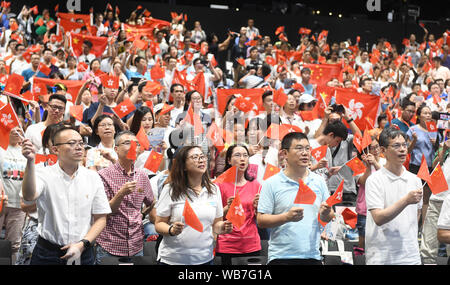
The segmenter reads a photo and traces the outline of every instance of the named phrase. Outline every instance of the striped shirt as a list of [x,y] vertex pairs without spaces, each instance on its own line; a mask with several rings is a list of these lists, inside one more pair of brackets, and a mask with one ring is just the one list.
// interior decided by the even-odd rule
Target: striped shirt
[[141,213],[141,209],[143,202],[146,206],[150,206],[153,200],[153,195],[148,176],[140,169],[133,169],[129,176],[119,163],[117,163],[107,168],[102,169],[98,172],[103,182],[105,190],[108,200],[111,200],[119,191],[122,186],[127,182],[135,180],[137,181],[136,191],[124,197],[116,213],[109,215],[107,221],[107,225],[96,240],[97,243],[110,254],[118,256],[133,256],[143,249],[144,236],[143,223],[143,217]]

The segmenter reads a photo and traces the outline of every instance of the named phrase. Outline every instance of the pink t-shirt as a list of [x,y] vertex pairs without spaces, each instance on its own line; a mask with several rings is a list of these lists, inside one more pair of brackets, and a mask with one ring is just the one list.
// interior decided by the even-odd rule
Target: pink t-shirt
[[[247,182],[244,186],[236,187],[236,191],[238,191],[240,199],[246,215],[246,219],[244,224],[239,230],[233,225],[233,232],[225,235],[219,235],[216,248],[216,252],[223,253],[233,253],[237,254],[248,253],[261,250],[260,238],[258,232],[256,221],[256,212],[253,206],[253,201],[255,196],[260,190],[260,183],[255,180]],[[233,183],[221,183],[219,186],[221,192],[222,202],[224,207],[226,206],[228,198],[234,196],[235,191]]]

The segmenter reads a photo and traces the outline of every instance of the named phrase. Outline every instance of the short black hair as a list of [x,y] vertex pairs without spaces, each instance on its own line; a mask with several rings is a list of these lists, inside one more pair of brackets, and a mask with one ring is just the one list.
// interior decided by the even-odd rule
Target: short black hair
[[347,128],[342,121],[338,120],[337,121],[333,121],[327,124],[323,132],[324,135],[328,135],[329,133],[333,133],[335,137],[339,137],[343,139],[344,140],[346,140],[348,136],[348,132]]
[[56,94],[52,94],[49,98],[48,102],[49,102],[55,99],[55,100],[59,100],[63,102],[65,105],[67,102],[67,100],[65,96],[64,95]]
[[402,100],[401,104],[401,108],[404,110],[409,106],[411,105],[415,107],[416,106],[414,102],[411,101],[406,99],[407,100]]
[[93,45],[91,41],[87,40],[84,40],[83,43],[84,44],[90,48],[91,49]]
[[72,130],[76,132],[79,132],[76,129],[70,126],[67,126],[65,125],[60,128],[57,128],[54,132],[52,138],[51,137],[53,145],[55,145],[55,140],[59,135],[62,132],[68,130]]
[[262,67],[261,72],[262,70],[262,75],[264,78],[268,76],[272,71],[271,67],[267,63],[263,63],[261,69]]
[[272,94],[274,93],[270,90],[265,91],[262,95],[262,101],[264,101],[266,97],[274,95]]
[[397,138],[397,137],[402,136],[405,140],[406,141],[407,139],[406,134],[402,131],[392,126],[388,126],[390,127],[386,127],[381,133],[379,137],[379,145],[386,148],[389,146],[390,140]]
[[308,141],[309,142],[308,138],[304,133],[296,132],[291,132],[293,133],[289,133],[283,137],[281,144],[281,149],[285,149],[288,150],[291,146],[293,141],[296,140],[302,140],[304,139]]

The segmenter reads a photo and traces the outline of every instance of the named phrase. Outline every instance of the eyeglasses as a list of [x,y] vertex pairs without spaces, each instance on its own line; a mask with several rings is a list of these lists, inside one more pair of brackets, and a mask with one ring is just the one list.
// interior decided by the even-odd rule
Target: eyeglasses
[[408,144],[406,143],[401,143],[403,144],[397,143],[396,144],[390,145],[394,150],[398,150],[402,147],[404,148],[408,148]]
[[232,157],[237,158],[247,158],[250,156],[246,153],[236,153],[232,155]]
[[104,124],[99,124],[98,127],[102,127],[103,128],[108,127],[112,127],[115,125],[111,123],[102,123]]
[[57,143],[53,146],[68,145],[73,149],[77,147],[84,148],[85,148],[86,144],[84,141],[68,141],[70,142],[61,143]]
[[297,152],[299,153],[304,152],[310,152],[311,150],[311,148],[309,146],[307,147],[298,146],[294,148],[290,148],[293,149]]
[[374,146],[369,146],[369,150],[376,150],[380,148],[380,146],[378,145]]
[[[128,141],[125,141],[119,144],[119,146],[122,145],[128,146],[131,145],[131,140],[126,140]],[[140,143],[138,142],[136,142],[137,147],[140,147]]]
[[192,160],[197,162],[202,161],[207,159],[207,157],[206,156],[202,154],[203,155],[193,155],[187,158],[193,159]]
[[54,111],[58,111],[63,112],[65,109],[65,107],[54,105],[47,105]]

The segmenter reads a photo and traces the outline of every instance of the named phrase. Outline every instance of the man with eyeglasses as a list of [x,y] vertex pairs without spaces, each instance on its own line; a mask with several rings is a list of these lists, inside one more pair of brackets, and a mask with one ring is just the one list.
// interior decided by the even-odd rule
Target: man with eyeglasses
[[388,127],[380,134],[379,143],[383,154],[386,159],[386,163],[384,167],[369,176],[365,184],[366,192],[367,213],[365,243],[366,247],[366,265],[421,265],[418,240],[418,219],[421,211],[423,191],[420,178],[406,170],[403,165],[407,156],[407,146],[405,133],[393,127]]
[[[148,177],[143,169],[136,169],[134,165],[135,161],[127,158],[127,154],[130,149],[132,140],[139,146],[137,138],[131,131],[123,131],[116,136],[114,149],[118,157],[118,162],[98,172],[103,182],[105,190],[112,212],[108,217],[106,227],[102,232],[97,239],[96,258],[96,264],[101,264],[104,257],[120,257],[143,256],[144,232],[142,214],[146,214],[153,209],[153,194]],[[155,211],[150,212],[150,221],[154,223]],[[141,214],[141,210],[143,203],[146,207],[146,212]]]
[[[416,106],[414,102],[410,101],[411,100],[403,99],[405,100],[401,102],[401,107],[402,111],[401,116],[400,118],[396,118],[391,121],[392,126],[393,125],[397,125],[400,129],[402,132],[407,133],[410,127],[411,127],[415,124],[411,122],[411,120],[415,114],[416,110]],[[386,127],[389,126],[389,122],[386,126]]]
[[[289,133],[282,139],[281,150],[287,161],[286,169],[267,179],[263,185],[260,195],[257,212],[257,222],[260,228],[271,228],[268,257],[268,265],[322,265],[319,247],[321,234],[318,219],[319,214],[322,221],[329,222],[334,216],[333,209],[324,202],[329,198],[329,193],[324,179],[308,169],[311,157],[311,149],[307,136],[302,133]],[[298,192],[300,179],[315,193],[316,197],[312,205],[300,205],[294,204],[295,199]]]
[[65,112],[67,99],[62,95],[54,94],[49,97],[48,105],[45,108],[47,115],[45,121],[30,125],[26,130],[25,134],[25,138],[30,139],[36,149],[38,153],[42,153],[42,134],[46,127],[50,125],[60,123],[63,119],[64,114]]
[[14,73],[18,74],[22,74],[23,71],[29,68],[30,68],[30,64],[23,58],[23,54],[25,50],[25,45],[18,43],[15,48],[16,52],[16,56],[12,61],[10,65],[11,74]]
[[35,168],[35,148],[29,139],[23,140],[22,153],[27,160],[22,187],[23,200],[27,202],[36,202],[38,213],[38,228],[39,238],[32,254],[31,265],[62,265],[74,262],[83,265],[94,265],[94,253],[91,245],[106,225],[106,218],[111,212],[102,181],[97,173],[82,166],[85,145],[80,134],[70,127],[63,127],[55,132],[52,138],[52,151],[58,156],[58,162],[51,166],[43,168],[38,171]]

